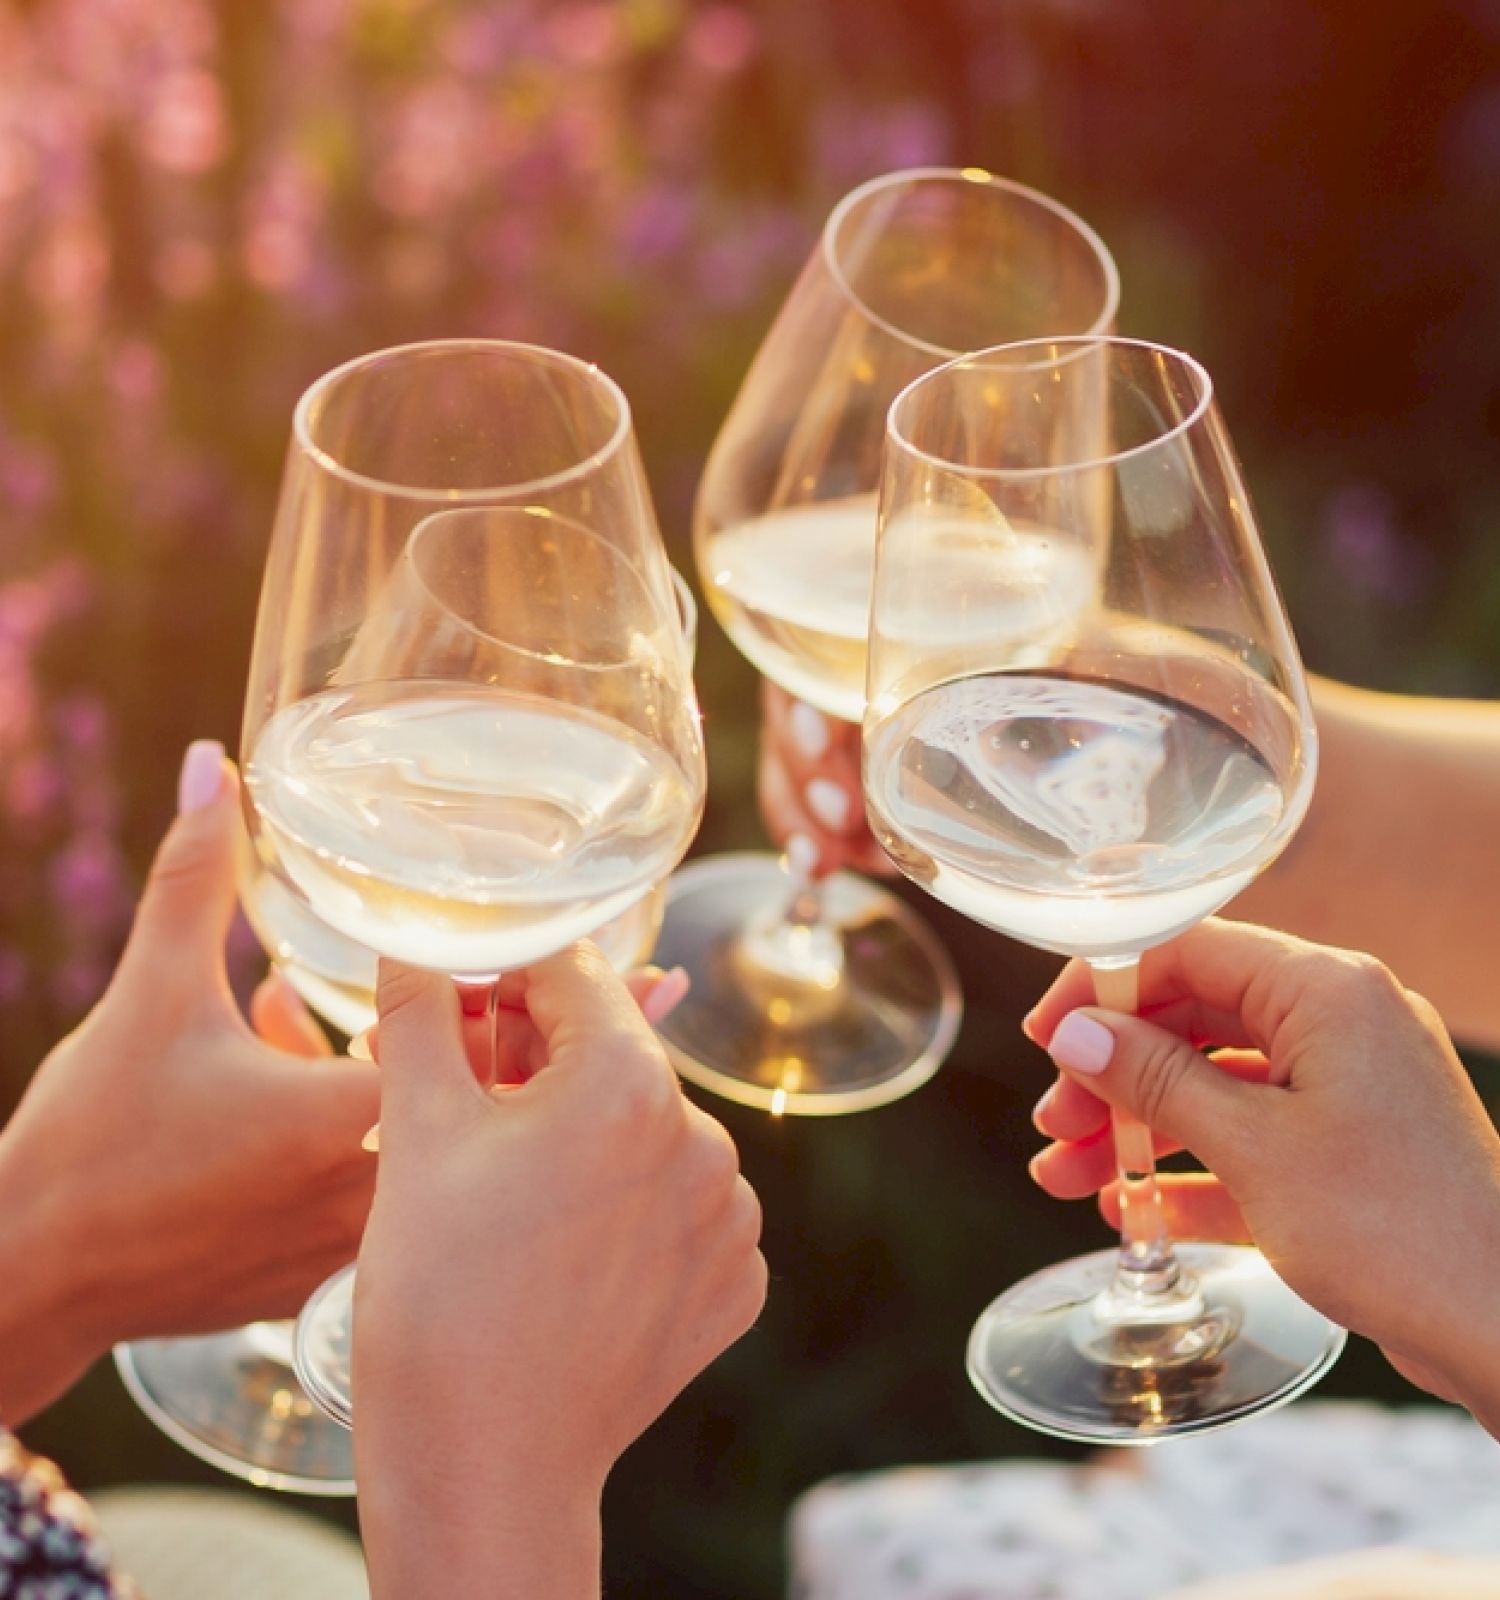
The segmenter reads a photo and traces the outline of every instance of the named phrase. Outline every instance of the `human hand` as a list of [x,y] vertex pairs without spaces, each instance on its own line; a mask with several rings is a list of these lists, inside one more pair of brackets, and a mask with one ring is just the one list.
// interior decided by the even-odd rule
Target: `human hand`
[[219,745],[206,741],[192,747],[184,767],[181,813],[160,847],[118,970],[94,1011],[43,1062],[0,1140],[0,1205],[8,1219],[0,1238],[8,1290],[0,1352],[0,1406],[13,1422],[51,1401],[116,1340],[209,1331],[252,1319],[292,1315],[321,1279],[354,1256],[372,1193],[374,1164],[358,1146],[379,1105],[374,1067],[340,1058],[311,1064],[302,1058],[326,1049],[314,1024],[278,979],[261,988],[256,1017],[274,1044],[256,1036],[238,1012],[227,980],[222,949],[235,902],[234,850],[239,827],[236,778]]
[[[1212,921],[1144,957],[1141,978],[1142,1016],[1131,1018],[1093,1008],[1088,969],[1070,963],[1027,1020],[1027,1032],[1050,1052],[1063,1075],[1037,1106],[1036,1124],[1053,1142],[1032,1161],[1032,1176],[1049,1193],[1065,1199],[1100,1192],[1105,1215],[1119,1222],[1109,1108],[1124,1109],[1154,1129],[1159,1153],[1187,1148],[1212,1175],[1163,1175],[1160,1180],[1168,1220],[1178,1237],[1254,1241],[1293,1290],[1334,1320],[1379,1342],[1403,1372],[1448,1398],[1462,1398],[1494,1432],[1500,1423],[1500,1381],[1488,1332],[1500,1297],[1500,1141],[1434,1010],[1372,959],[1241,924]],[[1198,1046],[1223,1047],[1206,1059]]]
[[461,1592],[541,1600],[597,1594],[598,1496],[613,1461],[695,1375],[750,1326],[765,1299],[766,1268],[757,1248],[761,1212],[724,1129],[688,1101],[630,993],[591,945],[581,945],[501,981],[500,1077],[515,1085],[497,1099],[479,1086],[469,1062],[489,1019],[465,1016],[453,984],[441,977],[382,962],[376,1047],[382,1070],[382,1147],[376,1199],[358,1263],[354,1345],[355,1441],[366,1548],[376,1597]]
[[883,876],[894,876],[895,869],[872,835],[866,822],[861,777],[861,736],[859,726],[832,719],[768,681],[762,679],[762,721],[759,754],[758,794],[763,820],[777,846],[785,848],[794,836],[809,841],[808,857],[814,875],[820,878],[842,868]]

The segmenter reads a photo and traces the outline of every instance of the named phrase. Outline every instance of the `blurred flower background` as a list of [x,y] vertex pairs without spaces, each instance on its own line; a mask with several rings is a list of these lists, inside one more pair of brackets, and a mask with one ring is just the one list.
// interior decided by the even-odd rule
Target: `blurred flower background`
[[[1050,190],[1098,226],[1122,265],[1125,329],[1189,346],[1215,371],[1310,664],[1370,685],[1478,695],[1500,693],[1500,7],[1490,0],[1350,8],[1332,0],[1262,0],[1254,7],[1068,0],[0,0],[0,1037],[0,1088],[13,1101],[35,1061],[102,988],[190,737],[235,738],[263,549],[294,398],[322,369],[376,346],[451,334],[520,336],[599,361],[630,393],[669,545],[685,565],[692,489],[715,427],[832,201],[877,171],[928,163],[979,164]],[[963,1326],[996,1286],[1094,1232],[1024,1192],[1025,1110],[1040,1080],[1013,1027],[1045,971],[1039,957],[990,955],[959,1059],[913,1103],[838,1125],[772,1127],[729,1111],[772,1212],[772,1259],[783,1286],[760,1333],[704,1382],[622,1470],[611,1513],[611,1594],[726,1599],[779,1592],[779,1518],[791,1493],[836,1468],[1044,1448],[983,1411],[957,1372]],[[701,654],[714,786],[704,848],[753,842],[753,676],[716,635]],[[39,1439],[91,1480],[196,1472],[131,1415],[102,1376]],[[1385,1380],[1356,1358],[1339,1379],[1355,1392]],[[247,976],[259,958],[243,938],[234,959]]]

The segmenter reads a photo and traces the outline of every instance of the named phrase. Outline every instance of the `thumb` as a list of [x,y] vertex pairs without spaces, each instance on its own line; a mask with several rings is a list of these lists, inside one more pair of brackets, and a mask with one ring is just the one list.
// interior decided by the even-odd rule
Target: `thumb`
[[1228,1074],[1178,1036],[1137,1017],[1088,1008],[1070,1011],[1055,1028],[1047,1050],[1058,1068],[1115,1109],[1126,1112],[1164,1137],[1188,1148],[1216,1172],[1233,1163],[1234,1152],[1265,1089]]
[[240,824],[234,802],[237,791],[236,773],[217,740],[197,740],[186,751],[179,780],[178,815],[157,850],[119,968],[119,979],[127,985],[134,981],[154,986],[183,981],[228,997],[222,953],[236,900],[234,853]]
[[475,1078],[464,1043],[461,999],[451,978],[384,958],[378,966],[377,996],[378,1024],[372,1042],[381,1073],[382,1143],[399,1142],[404,1127],[448,1125],[455,1107],[470,1107],[486,1098]]

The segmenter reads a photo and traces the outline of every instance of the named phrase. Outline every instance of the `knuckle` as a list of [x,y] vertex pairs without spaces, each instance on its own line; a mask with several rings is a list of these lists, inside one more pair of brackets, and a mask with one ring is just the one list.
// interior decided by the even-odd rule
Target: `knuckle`
[[430,979],[428,974],[412,967],[382,968],[378,993],[379,1009],[382,1017],[389,1018],[411,1007],[420,1000]]
[[1179,1040],[1154,1032],[1139,1044],[1136,1062],[1137,1105],[1136,1114],[1146,1125],[1155,1126],[1168,1115],[1184,1071],[1184,1047]]
[[1405,1002],[1418,1021],[1431,1031],[1446,1034],[1446,1025],[1437,1007],[1418,991],[1406,988],[1402,991]]
[[608,1094],[596,1100],[593,1114],[612,1135],[633,1137],[644,1134],[656,1121],[684,1104],[674,1076],[663,1060],[657,1060],[632,1040],[620,1045],[621,1056],[628,1052],[638,1058],[621,1063],[621,1070],[614,1074]]
[[1394,1003],[1405,1003],[1405,990],[1387,966],[1376,957],[1360,952],[1336,952],[1329,961],[1327,971],[1320,975],[1320,987],[1326,1001],[1342,1010],[1366,1011],[1373,1006],[1387,1007]]
[[731,1188],[739,1177],[739,1160],[737,1148],[727,1131],[711,1118],[704,1115],[693,1131],[695,1178],[704,1191],[715,1193]]

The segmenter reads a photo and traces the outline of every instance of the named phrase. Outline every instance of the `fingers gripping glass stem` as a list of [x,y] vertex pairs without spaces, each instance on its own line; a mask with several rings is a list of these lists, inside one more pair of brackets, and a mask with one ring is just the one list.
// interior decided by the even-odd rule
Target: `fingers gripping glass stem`
[[[1155,1172],[1152,1129],[1123,1110],[1114,1111],[1112,1121],[1122,1209],[1120,1263],[1115,1292],[1134,1296],[1166,1294],[1181,1286],[1181,1271],[1174,1253]],[[1139,963],[1117,966],[1094,966],[1090,968],[1098,1004],[1110,1010],[1134,1015],[1139,1005]]]

